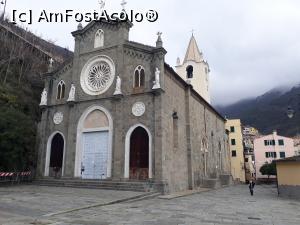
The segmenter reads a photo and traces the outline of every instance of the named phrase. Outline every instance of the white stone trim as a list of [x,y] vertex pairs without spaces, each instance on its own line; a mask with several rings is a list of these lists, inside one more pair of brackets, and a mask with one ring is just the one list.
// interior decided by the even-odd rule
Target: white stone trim
[[60,134],[63,138],[64,142],[63,154],[62,171],[62,176],[64,175],[65,161],[65,155],[66,143],[64,134],[59,131],[54,131],[56,132],[52,133],[48,139],[47,144],[46,153],[45,168],[44,172],[44,176],[49,176],[50,162],[51,150],[51,146],[53,138],[56,134]]
[[[87,132],[108,131],[109,133],[108,148],[107,169],[107,178],[110,178],[112,173],[112,150],[113,128],[113,122],[112,117],[109,111],[103,107],[98,105],[92,105],[84,111],[84,112],[80,118],[78,124],[77,128],[76,149],[75,161],[74,172],[74,177],[81,177],[81,173],[82,151],[82,134]],[[105,127],[89,129],[84,129],[83,126],[85,120],[90,113],[94,111],[95,110],[99,110],[103,112],[107,117],[109,122],[109,127]]]
[[153,178],[152,177],[152,136],[150,131],[147,127],[140,123],[130,127],[126,135],[125,144],[125,159],[124,174],[124,178],[129,178],[130,156],[130,138],[132,133],[137,127],[141,127],[145,129],[148,134],[149,140],[149,173],[148,171],[149,179]]
[[[113,83],[115,79],[115,74],[116,72],[115,65],[112,59],[109,57],[105,55],[97,55],[88,60],[84,66],[83,66],[80,77],[80,82],[82,90],[86,93],[86,94],[96,96],[94,95],[99,95],[105,92],[110,88]],[[110,66],[111,72],[111,77],[107,85],[103,90],[97,91],[93,91],[87,86],[86,81],[86,77],[89,72],[91,66],[100,61],[104,61],[105,62]]]

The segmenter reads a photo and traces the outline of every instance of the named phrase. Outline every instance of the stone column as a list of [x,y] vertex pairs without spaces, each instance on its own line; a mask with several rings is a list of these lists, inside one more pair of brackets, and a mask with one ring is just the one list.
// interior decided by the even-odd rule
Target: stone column
[[191,140],[191,136],[190,113],[190,100],[192,87],[193,86],[189,85],[188,86],[185,93],[185,107],[186,125],[186,129],[187,147],[187,162],[188,180],[188,187],[190,190],[193,189],[193,174],[192,155]]

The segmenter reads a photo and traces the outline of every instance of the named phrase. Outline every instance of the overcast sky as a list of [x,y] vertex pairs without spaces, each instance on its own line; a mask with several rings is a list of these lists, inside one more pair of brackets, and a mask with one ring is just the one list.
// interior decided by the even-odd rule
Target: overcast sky
[[[210,76],[212,100],[213,104],[228,104],[242,99],[259,95],[277,86],[295,84],[300,83],[300,1],[296,0],[188,0],[184,1],[174,0],[153,0],[149,1],[133,0],[127,0],[126,10],[132,9],[144,12],[150,9],[156,10],[159,14],[159,20],[154,23],[144,22],[135,24],[130,33],[130,39],[146,44],[155,45],[157,31],[163,32],[163,37],[164,46],[168,52],[166,58],[167,63],[174,66],[177,57],[183,58],[191,35],[191,30],[195,29],[195,36],[199,46],[210,66],[211,72]],[[77,0],[7,0],[7,11],[11,16],[13,8],[22,11],[32,9],[34,14],[39,15],[41,10],[45,9],[49,12],[59,12],[69,9],[77,11],[89,12],[99,8],[98,0],[88,0],[83,1]],[[53,40],[56,44],[73,50],[74,41],[70,33],[78,27],[76,22],[49,24],[36,22],[32,25],[28,26],[34,33],[41,34],[43,38]],[[119,12],[121,8],[120,4],[121,0],[106,0],[106,9],[110,12]]]

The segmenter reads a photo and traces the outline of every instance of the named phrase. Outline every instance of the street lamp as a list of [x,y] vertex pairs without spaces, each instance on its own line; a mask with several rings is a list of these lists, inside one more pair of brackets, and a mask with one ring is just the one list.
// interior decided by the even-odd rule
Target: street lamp
[[286,112],[289,119],[290,117],[290,119],[294,117],[295,113],[295,111],[290,107],[288,107],[287,112]]
[[[290,106],[288,106],[286,113],[287,117],[290,119],[294,118],[297,110],[298,110],[298,105],[300,110],[300,102],[298,102],[297,107],[296,105],[296,110],[295,110]],[[296,133],[297,137],[299,133],[299,129],[300,127],[296,126],[297,135]],[[298,94],[299,99],[298,97],[299,101],[300,100],[300,94]],[[297,124],[297,123],[295,120],[296,124]]]

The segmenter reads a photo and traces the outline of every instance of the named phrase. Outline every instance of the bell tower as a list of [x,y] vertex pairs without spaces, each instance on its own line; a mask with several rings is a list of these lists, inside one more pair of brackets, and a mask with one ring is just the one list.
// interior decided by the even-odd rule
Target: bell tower
[[208,63],[203,59],[203,55],[200,51],[198,47],[197,43],[193,34],[192,35],[185,56],[184,60],[181,64],[180,58],[177,58],[176,69],[177,74],[181,76],[188,83],[192,85],[194,90],[210,104],[209,77],[209,73],[210,71]]

